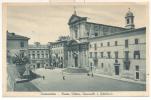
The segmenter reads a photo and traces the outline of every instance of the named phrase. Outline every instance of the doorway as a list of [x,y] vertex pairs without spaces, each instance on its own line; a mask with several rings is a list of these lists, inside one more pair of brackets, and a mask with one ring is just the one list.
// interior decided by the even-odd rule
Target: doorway
[[75,67],[78,67],[78,57],[75,57]]
[[37,63],[37,68],[40,68],[40,63]]
[[138,81],[139,77],[139,72],[136,72],[136,78]]
[[119,66],[115,66],[115,75],[119,75]]
[[98,66],[98,60],[94,60],[94,67],[97,68]]

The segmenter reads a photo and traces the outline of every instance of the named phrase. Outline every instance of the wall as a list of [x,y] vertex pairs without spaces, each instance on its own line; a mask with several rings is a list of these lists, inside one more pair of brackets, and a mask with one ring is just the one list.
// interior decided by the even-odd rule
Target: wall
[[[140,81],[145,81],[146,67],[146,37],[145,33],[139,33],[144,31],[139,31],[131,35],[125,34],[118,36],[114,36],[110,38],[104,39],[106,38],[100,39],[102,38],[94,39],[90,40],[91,49],[90,47],[89,49],[89,53],[92,52],[98,52],[97,59],[98,57],[98,67],[96,69],[99,73],[113,76],[117,76],[115,74],[114,62],[115,64],[115,56],[114,52],[116,51],[120,52],[118,53],[119,59],[118,57],[118,62],[120,65],[120,75],[117,77],[123,77],[131,79],[136,80],[135,78],[136,72],[135,66],[138,65],[139,65]],[[123,60],[125,56],[124,52],[129,50],[130,69],[129,70],[125,70],[124,67]],[[134,52],[135,50],[139,50],[140,52],[140,59],[134,59]],[[125,40],[128,39],[129,43],[129,44],[128,48],[125,48]],[[111,52],[111,59],[107,58],[107,52]],[[89,58],[89,66],[91,62],[94,66],[93,58]],[[134,44],[136,38],[139,39],[139,44]],[[102,59],[100,53],[100,52],[104,52],[104,56]],[[97,50],[94,49],[94,44],[97,44]],[[118,41],[118,45],[116,47],[115,45],[115,41]],[[107,46],[107,42],[110,42],[110,46]],[[101,66],[101,63],[104,63],[104,67]],[[103,47],[101,47],[101,43],[103,43]]]

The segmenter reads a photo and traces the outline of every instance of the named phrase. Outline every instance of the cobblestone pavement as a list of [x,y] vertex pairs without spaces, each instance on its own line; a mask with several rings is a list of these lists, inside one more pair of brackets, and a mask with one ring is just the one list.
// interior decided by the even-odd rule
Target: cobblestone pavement
[[61,69],[55,69],[53,70],[40,68],[35,70],[35,73],[42,75],[40,76],[45,76],[45,78],[39,78],[32,81],[32,82],[36,87],[40,89],[40,91],[145,91],[145,88],[146,86],[142,84],[126,82],[118,80],[111,79],[98,76],[91,77],[86,75],[86,74],[73,75],[69,75],[65,74],[65,80],[63,80],[62,73]]

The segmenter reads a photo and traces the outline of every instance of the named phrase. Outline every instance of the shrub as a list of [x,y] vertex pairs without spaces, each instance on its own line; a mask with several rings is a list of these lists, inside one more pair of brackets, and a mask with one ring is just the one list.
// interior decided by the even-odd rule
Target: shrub
[[12,59],[14,64],[19,65],[21,65],[29,63],[30,61],[28,57],[23,55],[23,53],[19,53],[14,55],[16,56],[12,58],[14,59]]

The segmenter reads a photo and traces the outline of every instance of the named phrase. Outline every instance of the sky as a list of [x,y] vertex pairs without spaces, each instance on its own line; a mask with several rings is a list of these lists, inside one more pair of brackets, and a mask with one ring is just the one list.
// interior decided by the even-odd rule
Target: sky
[[[19,35],[21,35],[26,36],[30,38],[29,43],[29,44],[33,44],[35,42],[41,42],[41,44],[45,44],[49,42],[53,42],[57,40],[59,36],[65,36],[70,35],[68,23],[69,19],[73,13],[74,11],[74,6],[72,5],[53,5],[43,4],[27,5],[29,4],[23,5],[18,5],[20,4],[16,5],[8,5],[7,8],[7,28],[9,32],[13,32]],[[88,21],[90,22],[94,22],[102,24],[112,25],[115,26],[124,27],[125,25],[125,15],[128,11],[129,7],[133,13],[135,17],[134,19],[135,27],[138,28],[142,27],[147,26],[148,20],[148,9],[146,5],[145,4],[135,3],[120,3],[108,4],[98,3],[96,4],[75,5],[76,9],[77,15],[83,17],[88,17]]]

